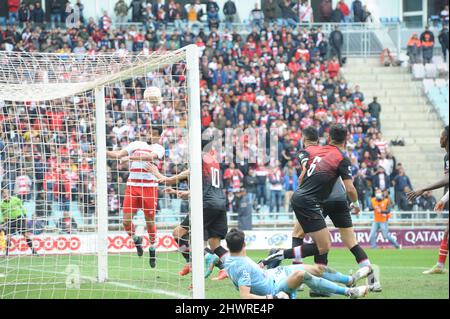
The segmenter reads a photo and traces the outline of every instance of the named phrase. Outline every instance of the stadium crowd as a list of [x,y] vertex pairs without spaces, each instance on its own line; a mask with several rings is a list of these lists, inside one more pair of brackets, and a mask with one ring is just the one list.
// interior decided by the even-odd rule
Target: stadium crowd
[[[201,52],[201,129],[212,128],[223,131],[228,128],[242,129],[262,127],[278,130],[278,160],[267,163],[250,163],[245,159],[222,165],[229,210],[244,215],[266,211],[288,213],[290,198],[297,186],[296,154],[301,147],[302,128],[313,125],[320,131],[321,143],[326,143],[329,125],[336,122],[348,124],[347,154],[352,162],[352,172],[363,208],[368,209],[375,190],[380,189],[389,195],[400,210],[433,210],[435,199],[429,193],[416,203],[408,202],[405,193],[413,188],[400,163],[396,161],[382,135],[380,119],[381,106],[375,97],[366,97],[357,85],[350,86],[339,72],[345,60],[340,53],[344,38],[338,27],[328,35],[319,28],[296,27],[284,14],[270,17],[266,6],[262,9],[266,22],[258,21],[247,35],[227,28],[219,33],[211,13],[218,10],[214,1],[209,1],[207,6],[208,26],[201,24],[199,28],[189,22],[199,23],[198,16],[180,15],[174,0],[162,7],[159,0],[152,8],[142,11],[134,5],[134,0],[131,6],[133,21],[144,21],[145,14],[152,15],[152,24],[181,21],[180,27],[170,31],[160,27],[134,28],[113,28],[107,11],[100,20],[84,19],[79,28],[45,28],[40,14],[22,14],[28,3],[24,0],[8,19],[11,23],[4,30],[0,25],[0,50],[23,52],[74,53],[83,54],[149,52],[177,49],[195,43]],[[94,154],[92,112],[82,100],[76,109],[63,109],[57,105],[26,104],[19,107],[0,100],[0,122],[2,126],[0,138],[2,188],[7,188],[25,201],[36,199],[36,216],[48,215],[52,208],[51,202],[57,202],[66,217],[70,201],[77,201],[83,216],[92,216],[95,210],[93,158]],[[164,123],[173,121],[181,128],[186,126],[186,114],[182,113],[182,105],[164,104],[160,106],[150,106],[142,101],[142,93],[149,80],[156,86],[165,87],[177,82],[183,85],[182,66],[174,66],[170,76],[157,76],[151,79],[136,79],[131,83],[123,83],[107,91],[107,146],[111,149],[124,146],[143,135],[151,133],[159,134],[171,160],[185,155],[187,146],[165,129]],[[111,216],[118,216],[127,176],[127,168],[116,161],[108,161],[109,209]],[[164,174],[169,175],[181,169],[179,165],[166,165]],[[172,92],[171,101],[183,101],[185,91]],[[125,14],[125,8],[119,0],[115,8],[116,15]],[[29,3],[29,7],[41,12],[42,8]],[[58,23],[59,19],[52,14],[52,21]],[[291,0],[283,3],[290,8]],[[233,16],[231,4],[228,13]]]

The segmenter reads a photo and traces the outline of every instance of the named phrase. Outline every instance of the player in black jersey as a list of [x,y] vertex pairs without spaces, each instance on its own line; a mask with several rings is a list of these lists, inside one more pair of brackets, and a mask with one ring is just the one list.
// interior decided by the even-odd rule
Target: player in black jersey
[[[334,185],[330,195],[322,204],[322,213],[325,219],[328,215],[332,221],[334,226],[339,229],[343,243],[355,257],[356,261],[361,268],[371,265],[369,258],[363,248],[358,244],[354,232],[350,208],[348,204],[346,190],[340,177]],[[313,126],[309,126],[302,131],[304,148],[307,152],[309,146],[318,146],[319,137],[317,129]],[[303,239],[305,235],[299,223],[296,222],[293,233],[292,244],[293,248],[303,244]],[[370,291],[381,292],[381,286],[372,273],[369,277]],[[316,264],[328,265],[328,254],[314,256]],[[301,169],[299,183],[300,185],[308,168],[305,164]],[[323,296],[320,294],[315,294],[311,291],[313,296]],[[355,215],[359,213],[359,210],[354,210]],[[295,262],[299,263],[302,261],[298,260]]]
[[357,192],[353,184],[351,170],[351,164],[349,159],[340,151],[345,148],[345,144],[347,137],[347,127],[338,123],[330,127],[330,145],[321,147],[319,146],[312,146],[305,150],[299,153],[300,162],[308,168],[305,173],[301,184],[293,196],[292,201],[292,205],[296,216],[304,232],[310,235],[314,242],[311,244],[304,244],[291,249],[282,250],[270,256],[263,260],[264,265],[285,259],[301,259],[310,256],[322,255],[327,253],[331,247],[330,234],[328,230],[323,216],[322,207],[322,203],[330,194],[334,185],[339,177],[341,178],[345,186],[346,192],[352,203],[352,208],[358,211],[359,207]]
[[[207,267],[205,276],[208,278],[216,264],[221,270],[217,278],[220,280],[226,278],[226,273],[223,269],[223,266],[215,252],[219,248],[220,253],[224,250],[221,246],[221,240],[224,239],[228,231],[226,208],[226,200],[223,187],[219,162],[216,158],[216,153],[214,149],[202,153],[203,188],[203,211],[204,239],[210,247],[205,249]],[[188,214],[180,225],[174,229],[173,235],[178,244],[179,249],[186,261],[185,267],[178,273],[183,276],[189,274],[191,270],[190,259],[190,245],[189,241],[190,221],[190,217]],[[186,170],[175,176],[169,177],[163,176],[155,166],[151,164],[146,165],[147,170],[156,176],[160,184],[173,185],[189,178],[189,170]],[[182,191],[171,188],[166,188],[166,193],[175,195],[180,198],[189,198],[189,191]],[[202,143],[205,146],[204,140]]]
[[[437,182],[429,186],[419,190],[411,192],[407,194],[408,200],[412,201],[423,195],[425,192],[445,187],[444,193],[448,192],[449,177],[448,172],[449,174],[449,126],[447,125],[442,132],[440,138],[440,147],[446,150],[446,154],[444,158],[444,177]],[[425,274],[441,274],[445,272],[445,264],[448,254],[448,234],[449,228],[448,224],[443,239],[440,245],[439,257],[436,265],[430,269],[423,272]],[[448,210],[448,205],[445,209]]]

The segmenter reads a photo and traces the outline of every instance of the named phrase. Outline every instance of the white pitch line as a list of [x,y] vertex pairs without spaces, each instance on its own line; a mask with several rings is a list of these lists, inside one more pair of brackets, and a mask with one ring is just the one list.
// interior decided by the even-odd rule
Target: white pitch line
[[[129,284],[119,282],[111,281],[107,281],[103,284],[107,284],[119,287],[131,289],[146,293],[153,294],[160,294],[165,295],[179,299],[187,299],[191,298],[190,296],[173,292],[166,291],[161,289],[152,289],[144,288]],[[27,268],[25,267],[20,269],[25,270],[44,273],[52,274],[67,275],[67,273],[54,271],[43,270],[32,268]],[[80,278],[87,280],[93,283],[97,281],[96,277],[89,276],[85,276],[81,275]],[[4,268],[17,269],[16,267],[4,266]],[[27,283],[17,283],[24,286]],[[15,285],[16,283],[11,283]]]

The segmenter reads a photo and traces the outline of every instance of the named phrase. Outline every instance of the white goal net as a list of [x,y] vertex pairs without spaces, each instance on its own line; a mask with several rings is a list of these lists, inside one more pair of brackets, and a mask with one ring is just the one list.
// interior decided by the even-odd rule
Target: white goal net
[[[147,172],[143,161],[107,157],[107,153],[138,152],[158,144],[158,158],[151,161],[166,175],[173,175],[190,168],[190,181],[176,185],[180,189],[201,189],[201,157],[198,53],[195,45],[180,50],[135,55],[120,51],[112,55],[33,54],[0,52],[0,180],[2,192],[0,202],[0,298],[204,298],[202,216],[202,192],[192,192],[188,201],[164,192],[165,185],[155,185],[154,176]],[[191,249],[183,255],[176,253],[179,247],[171,232],[191,210]],[[144,98],[144,90],[149,87],[159,88],[163,96],[160,105]],[[193,273],[182,277],[178,273],[190,261]],[[143,249],[143,256],[138,256],[137,246]]]

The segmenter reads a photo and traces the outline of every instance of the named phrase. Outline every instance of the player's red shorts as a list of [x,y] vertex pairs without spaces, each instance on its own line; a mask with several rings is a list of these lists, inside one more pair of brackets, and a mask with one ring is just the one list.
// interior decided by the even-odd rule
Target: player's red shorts
[[158,197],[158,187],[148,187],[130,186],[126,186],[125,195],[123,206],[123,214],[133,214],[137,212],[137,210],[142,209],[145,216],[150,218],[154,218],[156,212]]

